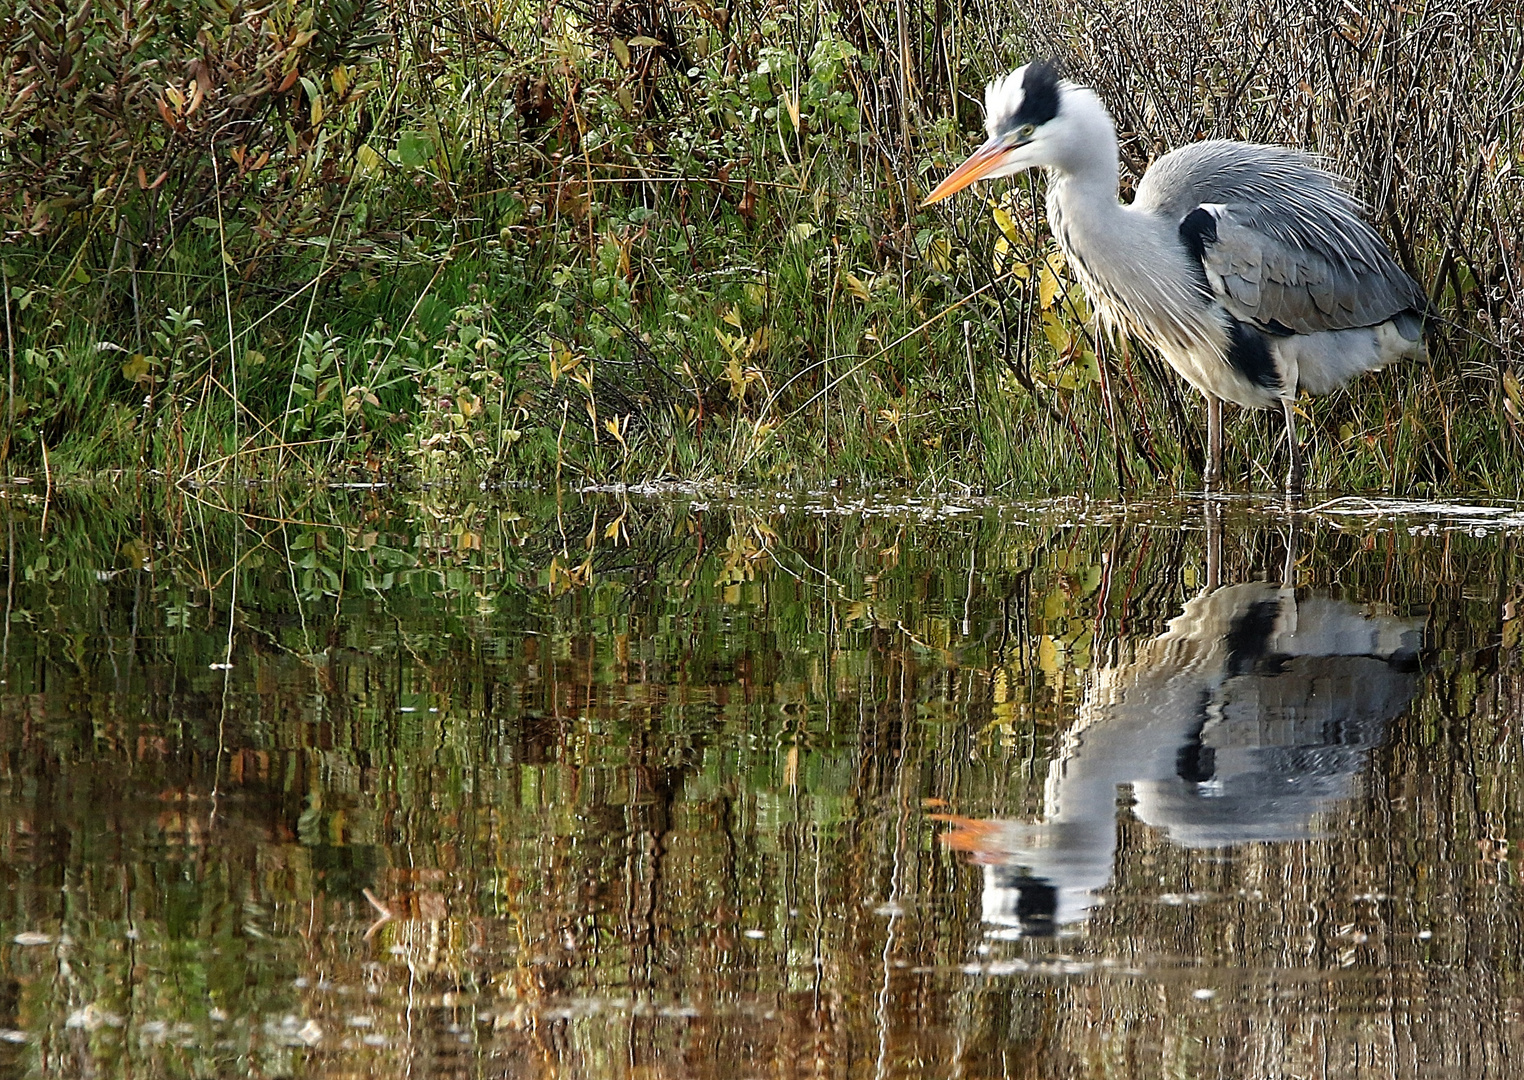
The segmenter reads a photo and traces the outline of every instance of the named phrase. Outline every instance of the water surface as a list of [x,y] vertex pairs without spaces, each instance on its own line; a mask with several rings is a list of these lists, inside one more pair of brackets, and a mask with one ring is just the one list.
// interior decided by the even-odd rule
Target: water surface
[[604,493],[495,500],[337,490],[286,503],[273,496],[105,492],[58,496],[14,487],[3,494],[6,597],[0,728],[0,1075],[658,1077],[1509,1077],[1523,1066],[1517,837],[1521,815],[1518,515],[1512,510],[1345,501],[1294,515],[1273,504],[995,505],[875,497]]

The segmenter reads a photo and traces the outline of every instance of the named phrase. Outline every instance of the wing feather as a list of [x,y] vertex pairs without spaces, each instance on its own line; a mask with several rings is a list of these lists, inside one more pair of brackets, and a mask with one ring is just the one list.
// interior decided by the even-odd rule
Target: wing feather
[[1405,312],[1425,313],[1429,304],[1420,286],[1396,264],[1387,247],[1363,217],[1359,204],[1341,188],[1338,179],[1296,150],[1215,139],[1189,145],[1159,158],[1140,182],[1134,206],[1179,223],[1199,208],[1211,214],[1215,230],[1196,239],[1208,284],[1233,316],[1270,331],[1306,333],[1378,325]]

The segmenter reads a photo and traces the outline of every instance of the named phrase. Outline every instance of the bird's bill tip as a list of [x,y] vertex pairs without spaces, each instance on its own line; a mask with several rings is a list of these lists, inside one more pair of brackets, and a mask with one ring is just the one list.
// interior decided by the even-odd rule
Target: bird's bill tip
[[987,144],[981,147],[931,191],[921,203],[922,207],[941,201],[994,171],[1008,159],[1013,148]]

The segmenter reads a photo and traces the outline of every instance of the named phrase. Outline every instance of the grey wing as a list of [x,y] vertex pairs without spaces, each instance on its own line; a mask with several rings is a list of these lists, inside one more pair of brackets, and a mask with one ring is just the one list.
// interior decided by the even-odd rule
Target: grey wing
[[1186,146],[1159,159],[1140,182],[1134,205],[1177,223],[1183,243],[1201,263],[1209,288],[1235,317],[1273,334],[1306,333],[1377,325],[1409,311],[1411,324],[1429,308],[1421,288],[1394,260],[1384,243],[1362,216],[1359,204],[1340,188],[1335,177],[1298,152],[1282,148],[1227,141],[1207,141]]

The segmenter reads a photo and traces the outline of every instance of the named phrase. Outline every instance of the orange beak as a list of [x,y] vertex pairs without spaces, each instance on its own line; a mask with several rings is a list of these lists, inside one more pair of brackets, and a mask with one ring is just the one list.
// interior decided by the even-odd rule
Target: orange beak
[[942,200],[989,174],[1005,163],[1016,147],[994,144],[987,142],[941,182],[922,202],[923,207]]

